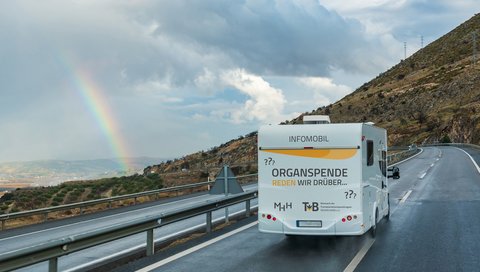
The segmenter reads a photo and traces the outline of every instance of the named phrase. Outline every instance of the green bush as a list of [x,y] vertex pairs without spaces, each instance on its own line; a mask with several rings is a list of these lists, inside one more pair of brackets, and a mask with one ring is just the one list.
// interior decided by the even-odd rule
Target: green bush
[[448,135],[444,135],[441,140],[441,143],[451,143],[451,140],[449,136]]

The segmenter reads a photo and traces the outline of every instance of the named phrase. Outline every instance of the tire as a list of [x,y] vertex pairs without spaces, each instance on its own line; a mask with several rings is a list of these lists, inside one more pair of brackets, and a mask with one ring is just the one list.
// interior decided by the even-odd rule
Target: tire
[[296,244],[298,239],[298,235],[289,234],[285,234],[286,241],[289,243],[293,243]]
[[390,212],[391,214],[390,206],[389,195],[387,196],[387,200],[388,206],[387,215],[385,216],[387,221],[391,220],[390,219]]
[[375,238],[377,233],[377,223],[378,213],[378,209],[377,207],[375,214],[374,223],[372,227],[371,228],[370,233],[372,238]]

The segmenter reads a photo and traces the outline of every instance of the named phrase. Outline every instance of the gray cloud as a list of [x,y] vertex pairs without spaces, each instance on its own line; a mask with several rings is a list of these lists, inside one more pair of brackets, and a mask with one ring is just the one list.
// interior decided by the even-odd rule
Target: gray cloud
[[[357,20],[348,20],[324,8],[315,1],[265,1],[236,1],[232,2],[206,1],[174,1],[158,2],[149,9],[148,18],[159,24],[153,35],[175,41],[184,45],[188,44],[195,51],[202,55],[214,56],[220,53],[228,65],[244,68],[256,74],[302,76],[328,75],[331,68],[336,67],[350,71],[362,72],[367,68],[363,63],[368,61],[364,53],[370,44],[364,36],[363,26]],[[207,60],[203,65],[210,65]],[[148,21],[145,17],[141,19]]]

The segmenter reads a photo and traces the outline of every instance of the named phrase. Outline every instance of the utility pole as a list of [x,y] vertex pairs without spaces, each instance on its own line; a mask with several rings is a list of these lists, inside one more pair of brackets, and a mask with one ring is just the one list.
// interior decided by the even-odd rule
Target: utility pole
[[421,36],[421,46],[422,50],[424,46],[424,38],[422,34]]
[[407,52],[406,54],[407,48],[407,42],[404,42],[404,60],[406,60],[406,56]]

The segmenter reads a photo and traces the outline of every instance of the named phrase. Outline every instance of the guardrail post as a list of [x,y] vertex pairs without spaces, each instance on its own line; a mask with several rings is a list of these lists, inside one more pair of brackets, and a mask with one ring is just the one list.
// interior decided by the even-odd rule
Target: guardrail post
[[138,204],[137,203],[137,197],[134,197],[134,205]]
[[48,271],[51,272],[57,272],[58,270],[58,258],[54,257],[56,258],[53,258],[49,259],[49,267]]
[[80,214],[81,216],[84,212],[84,207],[80,207]]
[[44,222],[48,221],[48,212],[47,212],[45,213],[44,214]]
[[[228,166],[226,165],[224,165],[224,170],[223,168],[224,174],[224,183],[225,193],[225,197],[228,196],[229,191],[228,186]],[[228,223],[229,221],[229,211],[227,206],[225,209],[225,223]]]
[[206,232],[209,233],[212,231],[212,212],[210,211],[206,213]]
[[251,207],[250,199],[246,201],[246,217],[249,217],[250,215],[250,205]]
[[6,221],[5,223],[6,220],[1,220],[1,230],[4,230],[5,229],[5,225]]
[[112,207],[112,201],[109,201],[108,204],[109,209],[113,208]]
[[146,252],[147,256],[150,256],[154,254],[154,230],[152,229],[148,229],[150,230],[147,230]]

